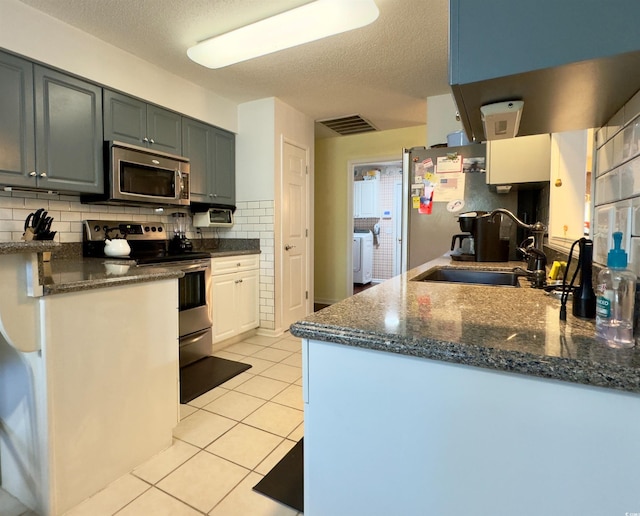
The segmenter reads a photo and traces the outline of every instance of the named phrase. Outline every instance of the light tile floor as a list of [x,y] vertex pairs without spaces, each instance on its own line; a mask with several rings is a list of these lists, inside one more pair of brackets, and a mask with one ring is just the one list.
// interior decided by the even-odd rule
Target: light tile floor
[[[252,364],[252,368],[180,408],[181,420],[174,432],[174,441],[172,446],[68,512],[65,516],[163,516],[188,516],[205,514],[215,516],[298,516],[302,514],[251,489],[303,436],[303,418],[301,356],[301,341],[287,333],[279,338],[253,336],[217,352],[215,356]],[[9,515],[21,516],[27,509],[19,504]],[[0,489],[0,501],[7,499],[7,504],[16,502],[3,495]]]

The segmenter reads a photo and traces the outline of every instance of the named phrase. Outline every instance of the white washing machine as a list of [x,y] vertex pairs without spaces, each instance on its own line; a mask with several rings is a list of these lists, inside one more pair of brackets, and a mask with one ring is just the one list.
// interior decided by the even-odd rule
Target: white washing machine
[[370,283],[372,279],[373,263],[373,235],[371,231],[367,230],[356,230],[353,235],[353,283],[365,284]]

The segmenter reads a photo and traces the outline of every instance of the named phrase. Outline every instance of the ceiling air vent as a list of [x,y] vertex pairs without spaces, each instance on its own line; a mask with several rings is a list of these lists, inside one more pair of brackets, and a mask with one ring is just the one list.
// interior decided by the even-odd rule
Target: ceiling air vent
[[349,135],[363,133],[378,130],[366,120],[359,115],[351,115],[343,117],[317,121],[340,135]]

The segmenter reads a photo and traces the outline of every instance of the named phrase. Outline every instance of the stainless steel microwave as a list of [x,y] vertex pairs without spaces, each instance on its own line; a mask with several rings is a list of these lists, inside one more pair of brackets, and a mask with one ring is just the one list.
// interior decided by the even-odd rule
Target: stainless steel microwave
[[103,195],[85,195],[81,197],[82,202],[108,204],[170,206],[188,206],[190,202],[189,184],[190,164],[187,158],[115,141],[105,142],[105,190]]

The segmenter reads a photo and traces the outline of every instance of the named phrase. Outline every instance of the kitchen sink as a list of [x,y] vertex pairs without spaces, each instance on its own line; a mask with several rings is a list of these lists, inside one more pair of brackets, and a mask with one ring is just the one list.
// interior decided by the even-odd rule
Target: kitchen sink
[[435,268],[415,277],[410,281],[433,282],[444,282],[455,283],[478,284],[488,286],[496,286],[519,287],[518,274],[514,272],[506,271],[490,271],[474,269],[454,268]]

